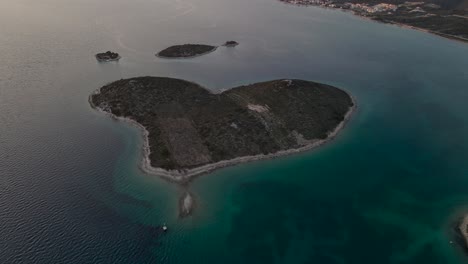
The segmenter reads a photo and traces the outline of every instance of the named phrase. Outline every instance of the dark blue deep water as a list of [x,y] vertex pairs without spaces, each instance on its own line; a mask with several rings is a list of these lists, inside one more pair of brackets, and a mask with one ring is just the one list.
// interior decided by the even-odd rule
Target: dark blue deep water
[[[302,8],[282,4],[274,0],[113,0],[0,0],[0,263],[276,263],[332,264],[355,263],[389,263],[460,264],[468,261],[461,247],[454,243],[454,221],[468,209],[468,45],[420,32],[372,22],[338,11],[316,8]],[[254,82],[280,78],[301,78],[335,85],[353,93],[360,107],[351,122],[334,142],[315,151],[273,160],[250,163],[217,171],[194,181],[188,188],[197,197],[198,205],[194,217],[178,220],[177,204],[182,188],[139,172],[141,138],[138,129],[110,119],[92,110],[87,101],[89,93],[115,79],[146,75],[175,77],[197,82],[214,91]],[[161,60],[153,54],[170,45],[188,43],[220,44],[232,39],[242,43],[234,49],[221,48],[211,54],[191,60]],[[117,50],[123,57],[119,63],[98,64],[92,55],[105,50]],[[156,227],[165,222],[171,228],[167,235],[159,235]]]

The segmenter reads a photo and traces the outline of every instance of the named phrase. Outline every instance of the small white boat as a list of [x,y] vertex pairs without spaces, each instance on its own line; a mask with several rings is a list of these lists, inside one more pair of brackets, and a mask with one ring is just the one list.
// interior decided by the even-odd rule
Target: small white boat
[[165,233],[168,229],[169,228],[165,225],[167,224],[163,224],[162,229]]

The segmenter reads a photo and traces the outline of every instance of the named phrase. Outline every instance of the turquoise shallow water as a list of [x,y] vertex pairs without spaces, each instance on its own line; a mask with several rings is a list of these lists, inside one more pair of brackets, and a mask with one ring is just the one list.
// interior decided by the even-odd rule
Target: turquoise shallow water
[[[468,45],[424,33],[371,22],[342,12],[316,8],[300,8],[266,0],[124,1],[0,0],[0,224],[0,263],[357,263],[464,263],[468,260],[460,248],[453,244],[453,220],[468,206],[468,142],[466,136],[468,132]],[[178,220],[177,201],[184,189],[140,172],[137,167],[140,157],[141,138],[138,130],[94,112],[87,103],[88,94],[104,84],[117,79],[143,75],[170,76],[197,82],[214,91],[252,82],[281,78],[299,78],[328,83],[345,89],[355,96],[359,107],[351,122],[335,141],[317,150],[279,159],[250,163],[220,170],[196,180],[188,189],[197,197],[198,206],[194,217]],[[152,55],[168,45],[195,42],[215,44],[232,39],[242,43],[234,49],[221,48],[210,55],[187,61],[157,59]],[[124,57],[119,63],[97,64],[92,54],[109,49],[119,52]],[[154,227],[164,222],[170,226],[170,233],[157,237]]]

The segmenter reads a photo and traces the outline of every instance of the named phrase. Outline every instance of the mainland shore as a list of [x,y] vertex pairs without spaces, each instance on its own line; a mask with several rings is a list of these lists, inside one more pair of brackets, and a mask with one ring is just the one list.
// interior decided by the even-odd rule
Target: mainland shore
[[412,2],[408,1],[400,4],[394,1],[388,1],[384,0],[379,3],[360,1],[352,3],[342,0],[331,1],[319,0],[278,0],[281,2],[296,6],[312,6],[337,10],[348,12],[362,18],[377,22],[394,25],[405,28],[416,30],[465,43],[468,43],[468,32],[467,28],[468,9],[455,6],[442,6],[429,3],[423,1],[417,2]]

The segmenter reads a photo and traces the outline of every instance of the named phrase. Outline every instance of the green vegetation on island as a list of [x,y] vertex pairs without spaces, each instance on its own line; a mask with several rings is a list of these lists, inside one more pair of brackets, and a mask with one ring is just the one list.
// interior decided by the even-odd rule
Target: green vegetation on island
[[194,57],[206,54],[216,50],[217,47],[215,46],[199,44],[186,44],[182,45],[178,45],[172,46],[161,51],[157,54],[158,57],[167,58],[187,58]]
[[108,51],[107,52],[101,53],[99,53],[95,55],[96,59],[100,62],[117,61],[121,58],[119,54],[114,52]]
[[239,45],[239,43],[235,41],[231,41],[233,40],[229,41],[226,41],[224,45],[222,46],[230,47],[234,47],[238,45]]
[[152,167],[168,170],[190,169],[217,162],[241,157],[275,153],[281,151],[300,148],[325,139],[341,124],[354,105],[352,98],[345,92],[332,86],[301,80],[278,80],[265,82],[234,88],[219,94],[215,94],[194,83],[178,79],[155,77],[142,77],[116,81],[103,87],[89,98],[93,106],[117,116],[133,120],[143,126],[148,131],[149,160]]

